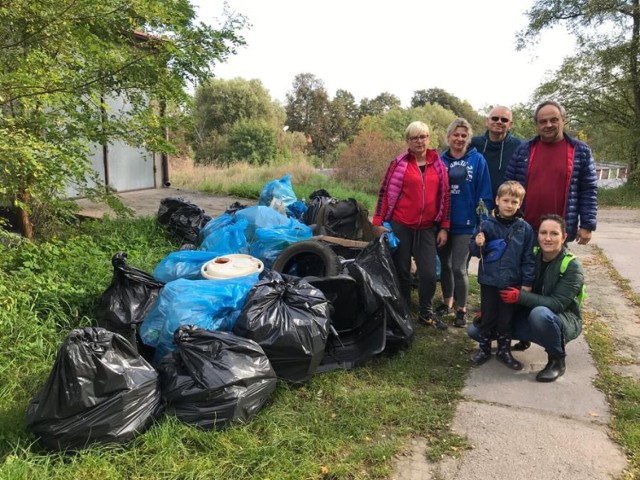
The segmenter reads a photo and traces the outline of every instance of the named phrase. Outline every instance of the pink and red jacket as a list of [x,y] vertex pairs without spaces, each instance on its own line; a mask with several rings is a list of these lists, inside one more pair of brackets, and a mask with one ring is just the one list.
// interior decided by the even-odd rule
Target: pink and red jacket
[[[450,225],[449,212],[450,199],[447,169],[436,150],[427,150],[427,163],[424,174],[420,171],[414,155],[408,150],[392,161],[383,176],[373,217],[373,225],[382,225],[382,221],[395,220],[410,228],[419,229],[431,228],[435,225],[448,230]],[[421,188],[408,188],[407,185],[421,185]],[[435,206],[432,202],[435,197]]]

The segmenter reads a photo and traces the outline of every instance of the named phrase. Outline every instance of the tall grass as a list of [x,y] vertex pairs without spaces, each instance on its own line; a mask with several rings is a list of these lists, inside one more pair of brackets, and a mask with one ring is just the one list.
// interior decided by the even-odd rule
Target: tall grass
[[236,196],[252,199],[257,199],[262,189],[267,182],[290,174],[293,187],[298,199],[308,198],[315,190],[324,189],[337,199],[354,198],[364,204],[372,211],[376,199],[375,195],[356,187],[344,181],[338,181],[330,175],[318,172],[309,162],[305,161],[267,166],[256,166],[245,163],[236,163],[227,168],[197,165],[185,160],[173,165],[171,174],[173,185],[186,190],[201,191],[215,194]]

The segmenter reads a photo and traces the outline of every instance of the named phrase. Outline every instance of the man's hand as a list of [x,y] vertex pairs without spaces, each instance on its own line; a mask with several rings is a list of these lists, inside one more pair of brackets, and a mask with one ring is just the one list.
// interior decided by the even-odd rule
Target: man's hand
[[578,244],[583,245],[584,245],[588,244],[592,237],[592,232],[583,228],[579,228],[577,232],[576,240]]
[[500,291],[500,296],[503,302],[509,304],[513,304],[518,302],[520,291],[519,289],[513,287],[509,287]]

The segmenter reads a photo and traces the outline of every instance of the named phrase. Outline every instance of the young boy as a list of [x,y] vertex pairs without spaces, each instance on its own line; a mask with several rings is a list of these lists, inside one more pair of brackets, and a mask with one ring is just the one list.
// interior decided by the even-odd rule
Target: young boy
[[500,297],[500,290],[509,287],[520,288],[525,291],[530,291],[534,280],[535,259],[533,250],[534,242],[534,233],[532,227],[523,219],[519,210],[526,191],[519,182],[507,181],[498,187],[495,208],[492,216],[482,222],[478,233],[472,237],[470,244],[470,253],[480,258],[478,273],[478,281],[481,287],[481,320],[478,326],[481,336],[478,349],[469,360],[476,366],[483,364],[491,357],[491,339],[496,334],[498,346],[496,358],[510,368],[516,370],[522,369],[522,364],[511,355],[511,335],[512,321],[517,310],[518,305],[504,303]]

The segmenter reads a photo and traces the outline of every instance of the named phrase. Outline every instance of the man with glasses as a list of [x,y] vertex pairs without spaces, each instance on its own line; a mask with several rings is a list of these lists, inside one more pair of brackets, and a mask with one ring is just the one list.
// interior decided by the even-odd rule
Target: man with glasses
[[511,134],[510,130],[512,126],[512,113],[510,109],[504,106],[496,105],[491,110],[486,119],[487,130],[483,135],[472,137],[471,146],[476,148],[484,157],[488,165],[492,189],[492,199],[495,199],[498,187],[505,181],[504,176],[508,162],[516,149],[523,140],[516,137]]

